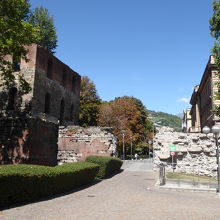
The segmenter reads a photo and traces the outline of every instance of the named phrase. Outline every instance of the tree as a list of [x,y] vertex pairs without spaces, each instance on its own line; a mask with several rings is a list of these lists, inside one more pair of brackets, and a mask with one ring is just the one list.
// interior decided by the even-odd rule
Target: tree
[[97,92],[95,84],[86,76],[83,76],[81,80],[80,100],[80,109],[79,124],[82,126],[96,126],[97,124],[97,118],[99,107],[101,103],[101,100],[98,95]]
[[[212,49],[212,53],[214,57],[216,67],[218,72],[218,77],[220,81],[220,2],[215,0],[214,2],[213,0],[213,15],[210,20],[210,30],[211,34],[216,40]],[[217,91],[215,95],[216,100],[217,99],[220,99],[220,82],[218,82],[217,85],[218,90]],[[215,106],[213,110],[213,111],[216,115],[220,116],[220,106]]]
[[143,104],[140,100],[133,97],[123,96],[125,97],[119,97],[114,100],[107,103],[102,104],[99,111],[98,120],[98,125],[103,126],[108,126],[113,128],[113,133],[117,136],[119,145],[119,150],[123,149],[122,148],[122,133],[125,132],[125,144],[128,148],[130,146],[131,138],[134,145],[138,146],[145,147],[146,140],[149,135],[150,130],[152,125],[147,118],[147,110]]
[[[9,87],[15,83],[15,78],[13,66],[13,62],[9,60],[5,59],[7,55],[11,55],[13,60],[17,60],[21,58],[27,60],[26,56],[28,51],[23,45],[29,45],[37,40],[37,32],[33,25],[26,21],[28,17],[30,12],[29,8],[30,6],[28,0],[1,0],[0,9],[0,74],[2,82],[1,86]],[[21,74],[19,74],[20,84],[21,90],[26,93],[30,91],[29,85],[24,79]]]
[[51,17],[47,9],[42,7],[38,7],[40,8],[35,8],[34,12],[32,12],[31,17],[30,15],[29,21],[32,25],[38,29],[38,33],[39,37],[37,41],[35,43],[47,49],[53,54],[57,46],[57,39],[56,30],[54,24],[54,20],[52,16]]

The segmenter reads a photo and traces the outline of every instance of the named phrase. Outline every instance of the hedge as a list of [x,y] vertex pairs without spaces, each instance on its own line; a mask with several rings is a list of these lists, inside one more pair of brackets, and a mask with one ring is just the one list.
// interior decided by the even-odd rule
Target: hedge
[[52,195],[58,193],[60,193],[80,187],[93,182],[97,174],[99,169],[98,165],[87,162],[80,162],[76,163],[69,163],[54,167],[41,166],[37,165],[0,165],[0,206],[4,206],[20,202],[35,200],[40,198],[44,196]]
[[117,158],[106,156],[88,156],[86,159],[87,162],[89,162],[97,164],[100,166],[99,171],[97,175],[98,178],[105,178],[119,171],[121,167],[123,162],[119,159]]

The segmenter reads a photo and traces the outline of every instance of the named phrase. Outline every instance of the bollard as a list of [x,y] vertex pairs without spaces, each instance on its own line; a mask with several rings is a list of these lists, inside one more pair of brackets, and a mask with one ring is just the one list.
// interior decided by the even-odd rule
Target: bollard
[[165,177],[165,167],[162,163],[160,166],[159,175],[160,186],[165,185],[166,182]]

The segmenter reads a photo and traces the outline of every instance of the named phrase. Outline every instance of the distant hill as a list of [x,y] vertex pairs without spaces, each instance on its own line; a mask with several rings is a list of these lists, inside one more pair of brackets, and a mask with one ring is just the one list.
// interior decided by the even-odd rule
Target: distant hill
[[175,115],[170,114],[162,112],[157,112],[150,110],[148,110],[149,116],[152,117],[153,121],[155,122],[156,126],[160,127],[163,126],[167,126],[175,129],[175,131],[181,131],[182,127],[182,119],[179,117]]
[[180,113],[175,116],[177,116],[182,119],[183,119],[183,113]]

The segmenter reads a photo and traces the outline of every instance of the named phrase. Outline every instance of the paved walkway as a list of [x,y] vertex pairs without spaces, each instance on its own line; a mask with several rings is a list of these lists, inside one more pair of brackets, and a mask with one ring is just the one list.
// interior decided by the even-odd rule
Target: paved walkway
[[123,164],[122,169],[126,170],[127,171],[143,171],[152,170],[153,168],[153,160],[151,157],[150,159],[138,160],[125,160]]
[[58,219],[67,220],[121,220],[172,219],[176,219],[180,220],[184,219],[188,220],[195,219],[201,220],[202,219],[220,219],[220,198],[217,198],[216,193],[182,192],[163,190],[154,187],[156,181],[155,174],[151,171],[124,171],[108,179],[102,181],[84,189],[43,201],[33,203],[5,210],[0,213],[0,220],[54,220]]

